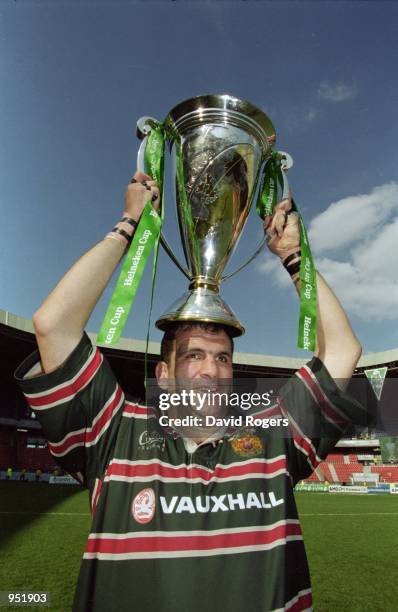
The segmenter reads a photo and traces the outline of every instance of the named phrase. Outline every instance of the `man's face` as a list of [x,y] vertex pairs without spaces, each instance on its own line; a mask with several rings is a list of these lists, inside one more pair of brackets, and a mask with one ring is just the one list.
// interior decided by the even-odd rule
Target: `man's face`
[[[177,331],[172,352],[168,362],[159,362],[157,369],[157,380],[164,379],[168,386],[178,390],[185,389],[195,389],[195,391],[203,392],[209,389],[213,391],[227,392],[230,388],[224,388],[220,381],[229,379],[233,377],[231,340],[223,329],[216,332],[210,332],[199,327],[188,330]],[[203,406],[202,414],[207,411]]]

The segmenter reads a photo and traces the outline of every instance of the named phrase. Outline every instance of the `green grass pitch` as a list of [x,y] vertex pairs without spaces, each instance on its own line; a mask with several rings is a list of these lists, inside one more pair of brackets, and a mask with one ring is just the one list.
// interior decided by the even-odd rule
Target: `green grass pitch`
[[[384,612],[398,609],[398,495],[355,495],[301,492],[296,495],[310,565],[314,595],[314,608],[316,612]],[[87,492],[76,487],[49,485],[45,483],[0,482],[0,591],[24,590],[33,592],[48,591],[52,597],[49,608],[27,608],[33,610],[46,609],[50,612],[66,612],[70,610],[81,557],[90,526],[90,518]],[[4,610],[21,610],[20,607],[3,607]]]

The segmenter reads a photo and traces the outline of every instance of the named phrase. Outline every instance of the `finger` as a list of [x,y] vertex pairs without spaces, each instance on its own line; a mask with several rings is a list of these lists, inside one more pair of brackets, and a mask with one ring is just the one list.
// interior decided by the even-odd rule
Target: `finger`
[[290,228],[291,229],[292,227],[299,226],[299,215],[295,211],[291,211],[287,213],[286,226]]
[[152,196],[152,205],[155,210],[159,210],[160,206],[160,193],[158,192],[156,193],[155,191]]
[[270,224],[272,219],[272,216],[270,215],[266,215],[263,222],[264,230],[266,230]]
[[278,212],[275,216],[274,225],[274,229],[280,238],[283,234],[284,229],[286,225],[287,214],[283,211],[278,211]]
[[149,181],[147,180],[151,181],[152,179],[150,176],[140,171],[136,171],[135,174],[134,174],[131,182],[138,182]]
[[279,202],[278,203],[275,208],[275,210],[279,210],[288,212],[288,211],[292,210],[292,203],[290,198],[285,198]]
[[141,183],[150,188],[157,188],[157,182],[153,180],[147,180]]
[[157,187],[153,187],[151,188],[152,198],[152,202],[156,201],[156,200],[160,199],[160,192],[158,188]]
[[271,215],[266,215],[264,218],[264,227],[266,228],[268,227],[278,211],[286,212],[290,212],[292,209],[292,204],[290,199],[289,198],[285,198],[276,204],[273,210],[273,214]]
[[270,237],[274,235],[273,218],[268,216],[264,220],[263,226],[264,232],[267,236],[268,237]]
[[285,223],[286,216],[286,212],[284,210],[278,209],[275,208],[269,224],[267,229],[268,229],[278,234],[280,234],[283,229],[283,227]]

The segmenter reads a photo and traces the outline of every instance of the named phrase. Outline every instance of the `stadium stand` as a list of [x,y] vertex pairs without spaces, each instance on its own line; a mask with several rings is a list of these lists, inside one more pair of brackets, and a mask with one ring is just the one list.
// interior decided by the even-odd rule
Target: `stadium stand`
[[345,459],[346,456],[342,454],[329,454],[327,458],[328,463],[343,463]]
[[385,482],[389,482],[398,483],[398,466],[390,465],[386,466],[379,466],[371,468],[371,472],[379,474],[381,480]]
[[[389,483],[398,483],[398,466],[393,465],[385,466],[372,466],[368,473],[364,472],[364,465],[360,463],[350,463],[348,464],[340,462],[329,463],[329,456],[328,461],[320,463],[316,470],[307,480],[307,482],[322,482],[326,481],[330,483],[347,484],[351,484],[355,478],[356,482],[360,481],[362,475],[364,480],[371,480]],[[370,479],[369,474],[379,475]]]
[[[35,469],[39,467],[43,471],[52,471],[56,467],[41,433],[41,429],[27,405],[13,378],[14,371],[21,361],[37,347],[31,322],[11,313],[0,310],[0,347],[2,396],[0,402],[0,468]],[[378,475],[383,482],[398,482],[398,465],[381,466],[380,448],[378,440],[349,439],[340,441],[332,454],[322,462],[307,481],[312,482],[349,483],[353,474],[360,474],[367,463],[378,464],[371,467],[372,472]],[[122,338],[117,349],[101,348],[109,361],[121,385],[128,394],[136,398],[144,397],[143,381],[146,342]],[[234,376],[242,378],[285,378],[291,376],[307,360],[293,358],[241,353],[234,353]],[[365,379],[364,370],[371,367],[388,367],[387,377],[398,377],[398,349],[363,356],[354,374],[354,379]],[[155,365],[158,359],[160,344],[150,341],[148,348],[148,377],[153,377]],[[96,337],[89,334],[94,342]]]

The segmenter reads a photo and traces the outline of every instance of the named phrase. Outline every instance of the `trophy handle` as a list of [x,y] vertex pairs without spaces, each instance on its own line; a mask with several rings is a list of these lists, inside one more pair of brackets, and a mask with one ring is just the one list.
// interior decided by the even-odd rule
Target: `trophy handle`
[[[281,166],[283,181],[282,200],[289,197],[289,185],[286,173],[288,169],[292,167],[293,163],[292,157],[288,153],[281,151],[278,152],[282,155],[282,162]],[[257,248],[251,257],[237,269],[229,274],[222,276],[221,280],[223,281],[228,279],[234,276],[252,262],[258,255],[262,250],[264,245],[267,241],[267,237],[266,234],[259,244]]]
[[162,231],[161,230],[160,237],[160,241],[164,249],[169,256],[170,258],[184,275],[191,281],[192,277],[189,273],[187,269],[182,265],[174,254],[169,244]]
[[262,250],[267,240],[267,236],[264,236],[264,237],[259,244],[257,248],[251,257],[244,263],[238,268],[234,271],[228,274],[221,277],[222,281],[226,280],[234,276],[252,262],[258,255]]
[[136,134],[139,139],[142,140],[149,135],[150,131],[159,123],[155,118],[148,116],[144,116],[137,120],[136,129]]

